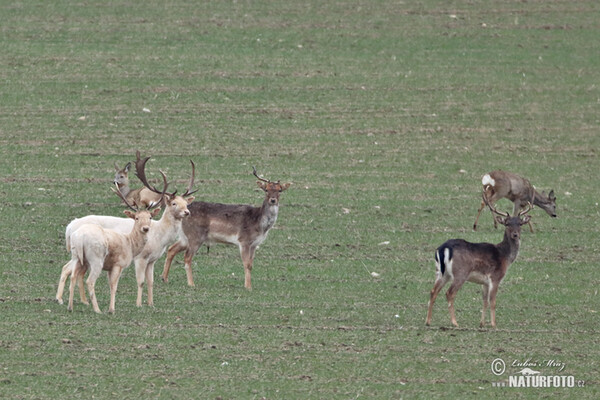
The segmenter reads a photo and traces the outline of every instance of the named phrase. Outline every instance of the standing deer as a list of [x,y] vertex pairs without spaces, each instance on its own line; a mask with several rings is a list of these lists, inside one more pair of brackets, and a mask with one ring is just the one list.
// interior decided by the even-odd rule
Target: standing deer
[[[127,200],[117,187],[115,192],[133,212],[125,209],[125,214],[135,220],[133,230],[128,234],[122,234],[112,230],[105,229],[98,225],[92,224],[83,225],[70,236],[72,260],[71,258],[72,270],[69,291],[70,292],[68,310],[73,311],[73,302],[75,282],[80,281],[85,273],[89,268],[89,275],[86,283],[94,311],[100,313],[95,293],[95,282],[103,270],[107,271],[109,276],[110,296],[109,313],[114,313],[116,292],[118,283],[122,270],[130,264],[133,258],[141,252],[146,243],[147,235],[150,230],[150,221],[161,209],[156,207],[153,211],[136,209]],[[162,174],[165,183],[163,195],[167,188],[166,177]]]
[[189,207],[190,217],[183,221],[182,226],[185,235],[177,242],[170,247],[167,253],[162,278],[164,282],[168,282],[168,273],[175,255],[185,250],[184,262],[189,286],[194,286],[191,267],[192,259],[202,244],[210,245],[216,243],[220,243],[237,245],[240,251],[245,273],[245,288],[251,290],[251,272],[256,248],[266,239],[268,232],[275,224],[278,214],[280,193],[289,188],[290,183],[281,184],[280,181],[274,182],[259,177],[253,166],[253,174],[260,180],[256,183],[266,194],[265,198],[261,207],[256,207],[249,205],[237,205],[201,202],[193,202]]
[[[152,220],[151,226],[144,248],[134,259],[138,289],[137,305],[141,306],[142,289],[145,278],[148,282],[148,304],[153,306],[153,297],[152,292],[154,263],[177,238],[182,235],[181,220],[190,215],[187,206],[194,198],[190,196],[194,181],[195,164],[190,160],[192,167],[192,176],[185,193],[180,196],[176,195],[176,191],[172,193],[165,193],[165,210],[160,220],[156,221]],[[97,224],[106,229],[111,229],[121,233],[130,233],[135,222],[131,219],[108,216],[91,215],[73,220],[66,228],[65,239],[68,250],[70,247],[71,235],[84,224]],[[63,268],[56,296],[57,301],[62,305],[62,297],[67,277],[71,275],[73,264],[70,260]],[[156,193],[157,189],[149,185],[145,173],[145,165],[149,157],[143,160],[139,159],[136,163],[136,172],[142,182],[150,190]],[[77,282],[79,286],[82,302],[87,304],[81,276],[81,280]]]
[[[138,290],[136,304],[139,308],[142,304],[143,286],[145,279],[147,282],[147,302],[149,306],[153,306],[153,298],[154,264],[164,253],[168,246],[184,235],[182,227],[182,221],[190,216],[188,205],[192,203],[194,199],[192,189],[194,181],[195,169],[194,163],[190,160],[192,167],[192,173],[190,181],[186,190],[180,197],[175,192],[165,194],[165,210],[160,220],[153,226],[151,231],[148,235],[148,239],[144,248],[134,260]],[[145,164],[150,157],[140,160],[138,156],[138,162],[136,162],[136,173],[146,188],[157,194],[161,193],[155,188],[150,186],[145,175]]]
[[433,306],[437,296],[446,283],[453,282],[446,293],[452,325],[458,327],[455,316],[454,300],[458,291],[466,281],[477,283],[483,285],[483,306],[480,326],[484,327],[486,310],[489,304],[491,326],[496,328],[495,312],[497,291],[500,283],[510,266],[517,257],[520,245],[521,226],[529,222],[531,215],[526,215],[531,209],[531,203],[526,209],[511,217],[508,213],[503,213],[496,210],[487,199],[484,190],[483,199],[494,215],[494,219],[499,223],[505,226],[505,231],[503,241],[496,245],[488,243],[473,243],[460,239],[452,239],[447,241],[436,250],[436,279],[430,294],[426,322],[426,326],[431,324]]
[[[150,188],[145,186],[141,188],[135,189],[130,189],[128,176],[131,166],[131,162],[128,162],[123,168],[119,168],[116,161],[114,165],[116,170],[114,182],[118,187],[122,194],[126,197],[127,201],[135,207],[149,207],[154,205],[160,198],[160,191],[158,194]],[[136,165],[141,161],[139,150],[136,153]]]
[[[556,210],[556,200],[553,189],[547,194],[537,192],[528,180],[520,176],[513,173],[497,170],[484,175],[482,178],[482,184],[488,200],[492,205],[498,200],[505,197],[514,203],[513,215],[526,207],[528,203],[538,206],[546,211],[552,217],[557,217]],[[472,230],[476,230],[479,217],[486,203],[482,201]],[[529,223],[530,232],[534,232],[531,223]],[[494,227],[497,228],[497,223],[494,217]]]

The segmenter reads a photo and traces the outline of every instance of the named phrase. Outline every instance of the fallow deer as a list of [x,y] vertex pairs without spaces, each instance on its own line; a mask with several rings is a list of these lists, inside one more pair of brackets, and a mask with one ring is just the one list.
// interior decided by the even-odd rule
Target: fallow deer
[[266,239],[268,232],[274,225],[278,215],[280,193],[289,188],[290,183],[281,184],[280,181],[274,182],[259,177],[253,166],[253,174],[260,180],[256,182],[266,195],[261,207],[256,207],[249,205],[238,205],[202,202],[194,202],[189,205],[190,217],[183,221],[182,226],[185,235],[177,242],[170,247],[167,253],[162,278],[164,282],[168,282],[168,276],[172,261],[176,254],[185,250],[184,261],[188,286],[194,286],[192,274],[192,259],[202,244],[210,245],[216,243],[237,245],[240,251],[245,273],[245,288],[251,290],[251,272],[256,248]]
[[[146,244],[147,235],[150,230],[150,221],[161,209],[156,207],[153,211],[137,209],[131,205],[119,190],[117,185],[116,193],[134,213],[126,209],[125,214],[129,217],[134,219],[134,226],[130,234],[123,234],[92,224],[83,225],[71,235],[72,272],[70,281],[68,310],[73,311],[73,299],[75,283],[81,280],[86,271],[89,270],[89,275],[86,283],[94,311],[101,314],[95,293],[95,282],[103,270],[107,271],[109,276],[110,296],[109,313],[115,313],[115,300],[118,282],[123,269],[129,265],[134,257],[140,253]],[[165,183],[163,195],[167,188],[166,179],[163,174]]]
[[[122,168],[120,168],[115,161],[115,167],[116,171],[115,175],[114,182],[118,187],[121,192],[132,205],[136,207],[149,207],[154,205],[159,199],[160,195],[145,186],[141,188],[135,189],[130,189],[128,176],[131,166],[131,162],[129,162]],[[140,152],[136,151],[136,164],[140,162]]]
[[460,239],[448,240],[437,249],[435,254],[436,266],[436,277],[434,285],[431,291],[426,321],[426,325],[430,325],[434,303],[438,294],[447,282],[452,282],[446,294],[452,325],[458,326],[455,315],[454,300],[458,291],[466,281],[477,283],[483,285],[483,306],[480,326],[484,327],[486,309],[489,305],[491,326],[496,328],[495,311],[497,290],[509,267],[516,259],[519,251],[520,243],[521,226],[529,222],[531,216],[526,214],[532,209],[529,203],[526,209],[511,217],[508,213],[503,213],[496,210],[487,199],[484,191],[483,200],[488,206],[494,215],[494,219],[499,223],[505,226],[505,231],[503,241],[496,245],[488,243],[473,243]]
[[[545,192],[538,193],[528,180],[516,174],[499,170],[496,170],[482,176],[482,184],[488,200],[492,205],[501,198],[506,198],[514,203],[513,215],[526,207],[528,203],[538,206],[546,211],[552,217],[557,217],[556,210],[556,198],[552,189],[546,196]],[[482,201],[472,230],[476,230],[479,217],[486,203]],[[534,232],[531,223],[529,223],[530,232]],[[497,223],[494,217],[494,227],[497,228]]]
[[[141,307],[142,288],[145,278],[148,282],[148,304],[153,305],[152,287],[153,283],[153,267],[155,262],[174,241],[183,234],[180,221],[190,215],[187,206],[193,199],[191,189],[193,185],[195,168],[194,163],[190,160],[192,167],[192,176],[185,193],[181,196],[176,195],[176,191],[172,193],[165,193],[165,210],[160,220],[152,220],[151,229],[147,236],[147,240],[143,250],[134,258],[138,288],[138,296],[136,304]],[[97,224],[106,229],[111,229],[121,233],[127,233],[132,230],[134,221],[129,218],[91,215],[81,218],[75,219],[66,227],[65,240],[69,250],[71,235],[84,224]],[[71,274],[73,266],[71,260],[63,267],[56,296],[57,301],[62,305],[62,296],[67,277]],[[149,157],[143,160],[138,158],[136,165],[136,172],[145,186],[156,193],[156,188],[149,185],[145,174],[145,165]],[[82,302],[87,304],[81,278],[78,282]]]

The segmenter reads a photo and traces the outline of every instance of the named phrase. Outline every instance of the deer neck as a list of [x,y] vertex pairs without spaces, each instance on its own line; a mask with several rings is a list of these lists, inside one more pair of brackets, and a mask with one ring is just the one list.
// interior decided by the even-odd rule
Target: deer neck
[[143,249],[147,241],[147,234],[141,234],[139,227],[135,226],[132,231],[127,237],[132,253],[133,257],[137,256]]
[[497,245],[498,248],[503,255],[507,257],[509,264],[515,261],[518,255],[519,250],[520,246],[520,239],[514,239],[510,238],[507,232],[505,232],[503,240],[500,244]]
[[128,184],[129,183],[119,183],[117,184],[119,189],[123,196],[127,197],[131,191],[131,189]]
[[170,208],[166,207],[161,218],[152,228],[151,233],[153,229],[154,230],[158,231],[160,236],[168,240],[177,235],[181,233],[182,229],[182,220],[177,218],[172,214]]
[[267,200],[265,200],[261,208],[261,213],[260,226],[262,231],[265,232],[272,228],[275,223],[277,219],[279,206],[275,205],[269,204]]

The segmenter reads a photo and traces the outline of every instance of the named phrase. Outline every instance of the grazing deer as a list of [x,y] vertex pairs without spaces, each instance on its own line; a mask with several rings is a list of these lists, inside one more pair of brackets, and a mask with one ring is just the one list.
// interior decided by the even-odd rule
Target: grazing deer
[[483,199],[494,215],[494,219],[499,223],[505,226],[505,231],[503,241],[496,245],[488,243],[473,243],[460,239],[449,240],[436,249],[436,279],[430,294],[426,321],[426,325],[430,325],[434,303],[438,294],[447,282],[453,282],[446,293],[452,325],[458,327],[455,316],[454,300],[458,291],[466,281],[477,283],[483,285],[483,306],[480,326],[484,327],[486,309],[489,304],[491,326],[496,327],[495,315],[496,299],[498,287],[509,267],[517,257],[520,245],[521,226],[529,222],[531,215],[526,215],[531,209],[531,203],[526,209],[511,217],[508,213],[498,212],[487,199],[484,190]]
[[[72,270],[69,291],[70,292],[68,310],[73,311],[73,299],[75,283],[81,280],[85,273],[89,268],[89,275],[86,283],[94,311],[100,313],[95,293],[95,282],[103,270],[107,271],[109,276],[110,296],[109,313],[114,313],[116,292],[118,283],[122,270],[130,264],[133,258],[139,254],[145,246],[152,218],[161,210],[157,207],[153,211],[136,209],[129,203],[124,195],[120,193],[117,186],[115,192],[133,212],[125,209],[125,214],[134,220],[134,226],[130,234],[122,234],[93,224],[83,225],[71,235]],[[167,189],[166,178],[163,173],[163,178],[165,183],[163,196]]]
[[[138,296],[136,304],[141,307],[142,288],[145,278],[148,282],[148,304],[153,306],[153,297],[152,292],[154,263],[177,238],[182,235],[181,220],[190,215],[187,206],[194,198],[190,196],[193,185],[195,168],[194,163],[190,160],[192,167],[192,175],[186,192],[180,196],[176,195],[176,191],[172,193],[165,193],[165,210],[160,220],[152,220],[151,229],[147,236],[147,240],[143,250],[134,258],[138,288]],[[70,249],[70,238],[73,233],[84,224],[97,224],[106,229],[111,229],[121,233],[128,233],[133,229],[134,221],[129,218],[91,215],[73,220],[66,228],[65,239],[68,249]],[[63,268],[56,296],[57,301],[62,305],[62,296],[67,277],[71,275],[73,264],[70,260]],[[146,187],[155,192],[156,188],[150,186],[147,181],[144,168],[149,157],[143,160],[138,159],[136,163],[136,172]],[[87,305],[81,275],[81,279],[78,283],[82,302]]]
[[259,177],[253,166],[253,174],[260,180],[256,183],[266,194],[265,198],[261,207],[256,207],[249,205],[237,205],[201,202],[193,202],[188,208],[191,216],[183,221],[182,226],[185,235],[177,242],[170,247],[167,253],[162,278],[164,282],[168,282],[168,275],[172,261],[176,254],[185,250],[184,262],[189,286],[194,286],[191,267],[192,259],[202,244],[210,245],[216,243],[220,243],[237,245],[240,251],[245,273],[245,288],[251,290],[251,272],[256,248],[266,239],[268,232],[275,224],[278,214],[280,193],[289,188],[290,183],[281,184],[280,181],[274,182]]
[[[557,217],[556,210],[556,200],[553,189],[547,194],[537,192],[528,180],[520,176],[513,173],[498,170],[488,173],[482,177],[482,184],[488,200],[492,205],[498,200],[505,197],[514,203],[513,215],[526,207],[528,203],[538,206],[543,209],[552,217]],[[479,217],[486,203],[482,201],[472,230],[476,230]],[[530,232],[534,232],[531,223],[529,223]],[[494,227],[497,228],[497,223],[494,216]]]
[[[138,189],[131,189],[129,185],[129,180],[128,176],[131,166],[131,162],[128,162],[123,168],[119,168],[116,161],[114,165],[116,170],[114,181],[123,195],[127,198],[127,201],[135,207],[145,207],[147,208],[154,205],[160,197],[160,193],[157,193],[147,187],[143,187]],[[136,164],[140,162],[140,152],[136,151]]]

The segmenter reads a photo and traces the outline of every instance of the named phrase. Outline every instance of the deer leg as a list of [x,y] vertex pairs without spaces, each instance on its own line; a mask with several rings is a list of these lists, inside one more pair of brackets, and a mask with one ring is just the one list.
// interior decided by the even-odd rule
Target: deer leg
[[148,306],[152,307],[154,306],[153,301],[153,296],[154,268],[154,261],[150,262],[149,262],[147,267],[146,268],[146,276],[147,286],[148,296],[147,303],[148,301]]
[[485,325],[485,317],[486,311],[489,305],[489,287],[488,285],[484,283],[483,286],[483,306],[481,319],[480,326],[482,329]]
[[180,242],[176,242],[176,243],[170,246],[167,252],[167,256],[166,257],[162,275],[162,281],[166,283],[168,280],[168,276],[171,265],[174,258],[178,253],[186,249],[187,246]]
[[137,293],[136,306],[141,308],[142,304],[143,288],[145,277],[146,272],[147,264],[145,260],[141,258],[135,260],[135,267],[137,286]]
[[498,284],[493,284],[491,288],[490,289],[490,315],[491,325],[494,329],[496,326],[495,314],[496,302],[496,297],[498,288]]
[[476,219],[473,226],[473,230],[476,231],[479,217],[480,217],[480,215],[485,206],[485,202],[483,201],[482,201],[476,217]]
[[435,301],[439,293],[447,281],[443,277],[439,276],[436,280],[432,289],[430,293],[430,299],[428,305],[428,309],[426,321],[426,325],[429,326],[431,322],[432,318],[432,312]]
[[114,266],[109,272],[110,299],[108,313],[115,313],[116,293],[121,273],[123,268],[119,266]]
[[71,277],[69,287],[69,296],[68,307],[68,311],[73,311],[73,307],[74,287],[76,280],[76,276],[80,271],[79,265],[80,265],[78,261],[76,261],[75,264],[72,269],[71,273]]
[[[91,302],[93,308],[96,313],[101,313],[101,312],[98,306],[97,299],[95,293],[95,283],[100,274],[102,270],[101,268],[94,268],[90,267],[90,272],[86,283],[90,297]],[[73,276],[71,279],[73,280]]]
[[67,278],[72,274],[73,266],[73,260],[71,260],[65,264],[62,269],[56,295],[56,299],[59,304],[63,304],[63,299],[62,299]]
[[448,300],[448,306],[452,324],[456,327],[458,327],[458,324],[456,320],[455,313],[454,303],[455,297],[458,291],[464,282],[465,281],[457,281],[455,277],[454,281],[451,285],[446,294],[447,302]]
[[79,290],[80,298],[83,304],[88,305],[90,304],[86,298],[84,280],[84,276],[87,269],[86,268],[82,268],[82,270],[78,276],[77,283],[78,288]]
[[256,247],[252,246],[243,245],[241,248],[241,255],[245,273],[245,289],[252,290],[251,283],[251,275],[253,260],[255,252]]

